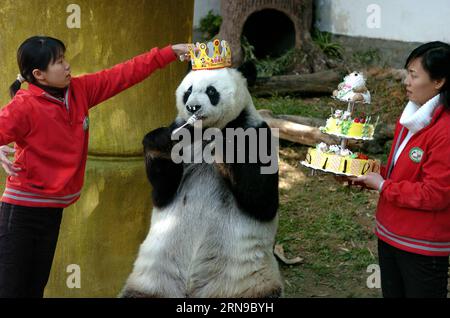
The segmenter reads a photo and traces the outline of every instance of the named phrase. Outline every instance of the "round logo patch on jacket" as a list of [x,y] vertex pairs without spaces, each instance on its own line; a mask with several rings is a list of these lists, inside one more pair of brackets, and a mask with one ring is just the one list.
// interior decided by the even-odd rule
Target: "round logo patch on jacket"
[[89,127],[89,118],[87,115],[84,119],[83,124],[83,128],[85,132]]
[[418,163],[422,160],[423,154],[424,151],[420,148],[418,147],[414,147],[410,150],[409,155],[410,158],[413,162]]

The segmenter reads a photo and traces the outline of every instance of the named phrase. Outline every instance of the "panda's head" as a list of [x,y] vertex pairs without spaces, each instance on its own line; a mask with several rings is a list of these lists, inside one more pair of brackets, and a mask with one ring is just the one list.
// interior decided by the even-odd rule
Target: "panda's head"
[[230,122],[239,116],[239,115],[245,108],[254,107],[247,86],[247,81],[239,70],[228,68],[223,68],[215,70],[201,70],[191,71],[183,80],[177,89],[176,94],[178,113],[179,118],[186,120],[194,114],[201,118],[203,127],[216,127],[222,129]]

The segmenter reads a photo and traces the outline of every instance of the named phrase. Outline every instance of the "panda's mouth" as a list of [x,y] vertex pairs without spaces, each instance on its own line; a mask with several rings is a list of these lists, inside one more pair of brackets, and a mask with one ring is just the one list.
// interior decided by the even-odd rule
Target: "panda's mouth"
[[196,119],[199,120],[203,120],[207,119],[207,117],[203,115],[199,114],[196,114]]

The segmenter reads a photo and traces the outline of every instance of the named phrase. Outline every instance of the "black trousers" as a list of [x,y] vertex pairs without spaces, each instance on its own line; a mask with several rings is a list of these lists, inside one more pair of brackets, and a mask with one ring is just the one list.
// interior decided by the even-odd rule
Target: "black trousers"
[[62,215],[63,208],[37,208],[14,205],[2,202],[0,206],[0,297],[5,298],[15,298],[19,297],[36,298],[42,298],[44,290],[48,280],[57,242]]
[[449,257],[445,256],[426,256],[407,252],[396,248],[378,239],[378,250],[381,275],[381,284],[383,297],[388,298],[447,298],[448,273],[449,267]]

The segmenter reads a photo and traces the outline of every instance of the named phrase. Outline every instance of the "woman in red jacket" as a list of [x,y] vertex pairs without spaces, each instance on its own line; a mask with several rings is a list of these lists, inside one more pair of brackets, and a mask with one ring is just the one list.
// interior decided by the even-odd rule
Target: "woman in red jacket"
[[352,180],[364,183],[369,188],[378,190],[380,194],[376,215],[376,228],[383,297],[447,297],[447,291],[450,245],[450,45],[440,42],[432,42],[420,46],[413,51],[407,59],[405,66],[408,72],[405,82],[406,90],[409,100],[397,124],[394,139],[387,166],[382,169],[381,174],[373,173]]
[[[44,288],[48,280],[58,236],[63,208],[69,206],[79,198],[83,183],[88,147],[89,109],[111,97],[147,78],[152,72],[167,65],[179,56],[187,57],[187,44],[179,44],[161,49],[155,48],[130,60],[100,72],[72,78],[70,74],[70,66],[64,57],[65,45],[59,40],[44,36],[36,36],[28,39],[19,47],[17,57],[20,73],[10,89],[12,100],[0,111],[0,161],[8,176],[5,191],[1,199],[0,216],[0,297],[42,297]],[[30,84],[28,90],[19,89],[24,80]],[[8,160],[7,154],[15,152],[14,164]],[[14,151],[5,145],[15,141]]]

